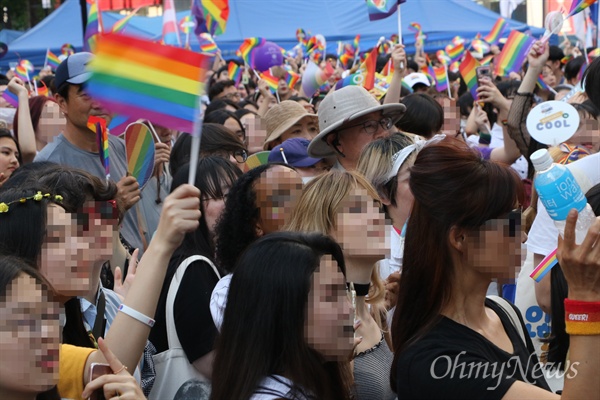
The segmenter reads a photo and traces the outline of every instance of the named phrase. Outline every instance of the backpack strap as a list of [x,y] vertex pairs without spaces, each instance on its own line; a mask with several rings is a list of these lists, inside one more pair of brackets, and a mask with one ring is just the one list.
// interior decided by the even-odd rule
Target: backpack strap
[[502,297],[493,295],[489,295],[487,298],[495,302],[499,306],[503,309],[503,310],[508,316],[510,320],[512,325],[516,328],[523,342],[527,346],[527,342],[526,338],[525,333],[522,326],[521,321],[515,310],[509,302]]

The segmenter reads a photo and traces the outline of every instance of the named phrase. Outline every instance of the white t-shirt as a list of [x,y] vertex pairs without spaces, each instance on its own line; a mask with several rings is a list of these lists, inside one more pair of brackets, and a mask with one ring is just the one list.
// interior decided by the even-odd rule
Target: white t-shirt
[[[554,250],[557,246],[558,231],[545,209],[540,200],[538,204],[537,214],[530,231],[526,242],[528,251],[545,256]],[[600,153],[592,154],[566,166],[573,174],[580,186],[584,194],[595,185],[600,183]]]
[[228,274],[219,280],[219,281],[215,286],[212,293],[210,301],[210,310],[213,320],[218,331],[220,332],[226,305],[227,301],[228,292],[232,277],[232,274]]
[[[492,138],[490,144],[490,148],[504,147],[504,141],[503,130],[502,126],[495,122],[490,133]],[[511,166],[519,175],[521,179],[526,179],[528,174],[528,163],[525,157],[521,156],[514,162]]]
[[390,257],[382,260],[379,263],[380,277],[384,280],[388,278],[390,274],[394,272],[401,271],[402,265],[403,254],[404,246],[404,237],[399,234],[393,226],[390,226],[391,237],[390,244]]

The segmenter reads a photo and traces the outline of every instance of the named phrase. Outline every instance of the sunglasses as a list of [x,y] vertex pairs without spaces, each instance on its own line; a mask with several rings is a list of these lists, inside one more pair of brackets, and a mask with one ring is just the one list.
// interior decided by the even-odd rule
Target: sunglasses
[[84,232],[89,232],[91,226],[90,222],[94,220],[113,221],[118,221],[119,212],[116,203],[113,199],[109,201],[98,201],[86,202],[75,214],[76,222],[79,227],[81,227]]

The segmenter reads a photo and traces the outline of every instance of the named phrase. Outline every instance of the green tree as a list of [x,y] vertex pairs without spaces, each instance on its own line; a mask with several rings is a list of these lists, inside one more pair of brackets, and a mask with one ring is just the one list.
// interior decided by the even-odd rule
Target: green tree
[[[27,30],[39,23],[46,15],[46,10],[42,9],[42,0],[0,0],[0,11],[1,15],[0,24],[1,29]],[[57,0],[51,0],[51,7],[48,11],[53,11]]]

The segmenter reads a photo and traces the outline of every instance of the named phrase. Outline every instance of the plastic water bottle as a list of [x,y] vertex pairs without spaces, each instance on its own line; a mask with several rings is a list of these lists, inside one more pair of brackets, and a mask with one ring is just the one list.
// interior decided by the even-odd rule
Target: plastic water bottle
[[540,199],[561,235],[563,236],[567,217],[570,210],[574,208],[578,211],[578,218],[576,226],[576,243],[581,244],[585,237],[589,228],[595,220],[595,215],[580,187],[570,170],[563,165],[553,163],[553,161],[549,153],[546,149],[542,149],[535,152],[531,155],[531,160],[537,172],[534,184]]

